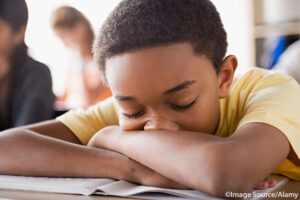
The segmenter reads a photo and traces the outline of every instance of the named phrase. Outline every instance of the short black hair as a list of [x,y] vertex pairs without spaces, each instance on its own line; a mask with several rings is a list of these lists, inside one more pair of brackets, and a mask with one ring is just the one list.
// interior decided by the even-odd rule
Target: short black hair
[[150,47],[174,44],[188,42],[193,46],[194,50],[197,55],[205,55],[211,60],[217,74],[226,53],[227,45],[227,37],[219,14],[214,5],[208,0],[123,0],[112,12],[106,20],[103,25],[98,36],[95,41],[93,48],[95,59],[100,68],[101,73],[105,82],[107,82],[105,74],[105,62],[107,58],[124,53]]

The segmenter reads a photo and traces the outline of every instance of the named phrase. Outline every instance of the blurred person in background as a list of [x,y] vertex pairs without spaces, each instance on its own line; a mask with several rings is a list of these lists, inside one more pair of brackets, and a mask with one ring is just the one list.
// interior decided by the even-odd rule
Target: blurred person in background
[[28,9],[25,0],[1,0],[0,3],[0,130],[4,130],[10,128],[47,120],[53,117],[53,106],[55,97],[52,91],[52,81],[50,72],[47,66],[32,59],[27,53],[27,47],[24,41],[25,31],[28,18]]
[[65,94],[57,98],[56,105],[57,109],[69,109],[79,107],[85,108],[111,96],[110,90],[102,83],[100,73],[93,59],[92,46],[94,38],[94,33],[91,25],[87,18],[79,11],[73,7],[63,6],[54,11],[51,16],[51,25],[55,33],[63,42],[66,47],[67,47],[70,54],[70,60],[67,71]]
[[300,39],[289,46],[280,57],[279,60],[279,62],[275,65],[274,69],[289,75],[292,76],[300,85]]

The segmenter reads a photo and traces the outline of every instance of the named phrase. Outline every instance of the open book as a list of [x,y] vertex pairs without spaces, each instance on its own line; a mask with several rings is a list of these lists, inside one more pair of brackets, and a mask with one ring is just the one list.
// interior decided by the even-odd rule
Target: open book
[[[192,199],[199,200],[216,200],[220,198],[195,190],[186,190],[170,189],[146,186],[134,184],[123,180],[117,181],[112,179],[76,178],[57,178],[35,177],[14,176],[0,175],[0,189],[22,190],[27,191],[47,192],[71,194],[92,195],[106,195],[126,197],[145,199],[174,200]],[[288,181],[287,178],[276,176],[272,176],[272,178],[276,179],[277,183],[276,187],[265,190],[257,190],[252,192],[259,193],[269,193],[280,187]],[[260,199],[258,198],[249,198],[252,199]]]

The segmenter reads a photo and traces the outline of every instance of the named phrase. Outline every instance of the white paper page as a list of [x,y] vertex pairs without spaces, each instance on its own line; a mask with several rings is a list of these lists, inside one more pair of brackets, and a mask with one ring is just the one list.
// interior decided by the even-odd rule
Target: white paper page
[[[140,197],[139,198],[145,197],[144,198],[152,197],[156,196],[154,195],[152,194],[158,193],[163,193],[173,195],[181,197],[185,197],[183,198],[177,198],[180,199],[184,199],[189,198],[187,199],[206,200],[219,200],[220,198],[215,197],[211,195],[198,191],[194,190],[186,190],[172,189],[162,188],[147,186],[138,185],[136,184],[124,181],[119,181],[117,182],[112,183],[96,188],[99,190],[107,194],[109,194],[115,196]],[[169,198],[162,198],[167,196],[163,194],[156,194],[159,198],[157,199],[163,199],[167,200]],[[174,200],[174,196],[173,197]]]
[[101,179],[79,178],[57,178],[35,177],[13,176],[4,175],[0,175],[0,187],[1,189],[24,190],[28,191],[51,192],[58,193],[75,194],[90,195],[95,192],[96,188],[102,185],[108,184],[116,181],[112,179]]
[[[190,198],[186,198],[172,195],[161,193],[154,193],[148,192],[150,193],[136,194],[138,195],[127,196],[127,197],[139,199],[156,200],[190,200]],[[108,195],[106,194],[98,191],[93,194],[98,195]],[[205,197],[203,197],[202,200],[208,200],[207,196],[205,199]],[[218,200],[222,200],[220,197]],[[118,196],[116,195],[110,195],[113,196]],[[200,199],[202,198],[198,197],[198,199]]]
[[[144,199],[151,200],[190,200],[190,198],[186,198],[177,196],[170,195],[159,193],[145,193],[147,194],[142,194],[130,196],[130,198]],[[208,200],[207,198],[203,198],[202,200]]]
[[[115,196],[125,196],[129,197],[145,199],[162,200],[168,200],[172,199],[177,200],[189,199],[202,200],[219,200],[223,198],[221,198],[210,195],[209,194],[194,190],[184,190],[170,189],[153,187],[147,186],[143,186],[128,182],[124,181],[120,181],[112,183],[96,188],[102,192],[97,192],[94,194],[101,194],[106,193]],[[278,176],[269,176],[277,181],[277,183],[275,187],[264,190],[252,190],[256,193],[256,197],[252,196],[254,198],[249,198],[245,200],[257,200],[262,199],[260,194],[270,193],[276,190],[289,181],[289,179],[284,177]]]
[[[199,191],[193,190],[183,190],[160,188],[147,186],[143,186],[124,181],[116,181],[112,179],[100,179],[78,178],[56,178],[34,177],[12,176],[0,175],[0,188],[3,189],[22,190],[31,191],[48,192],[72,194],[80,194],[87,195],[96,194],[118,196],[124,196],[136,198],[167,200],[173,199],[180,200],[186,199],[207,200],[217,200],[222,199]],[[270,188],[266,190],[256,191],[262,193],[272,192],[287,182],[287,178],[276,176],[271,177],[277,180],[277,184],[274,188]],[[261,198],[251,198],[257,200]]]

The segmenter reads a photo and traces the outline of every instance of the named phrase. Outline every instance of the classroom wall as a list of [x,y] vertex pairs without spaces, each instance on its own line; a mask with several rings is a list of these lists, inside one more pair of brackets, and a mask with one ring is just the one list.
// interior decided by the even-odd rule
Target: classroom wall
[[253,4],[252,0],[211,0],[216,6],[219,11],[228,35],[228,55],[233,54],[237,56],[239,63],[237,70],[237,73],[242,73],[246,71],[250,66],[254,66],[254,46],[253,39],[254,35],[253,18]]

